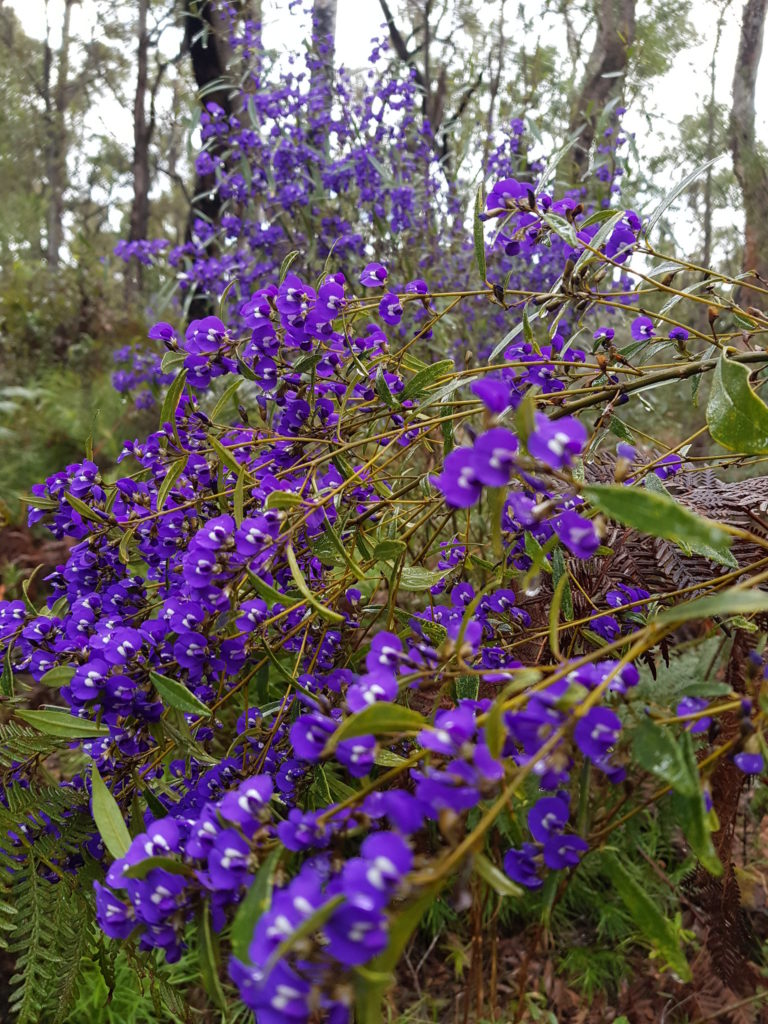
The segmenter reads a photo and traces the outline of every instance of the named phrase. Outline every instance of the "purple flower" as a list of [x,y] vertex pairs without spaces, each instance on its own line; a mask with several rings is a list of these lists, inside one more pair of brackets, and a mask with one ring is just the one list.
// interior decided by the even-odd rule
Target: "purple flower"
[[574,729],[574,740],[582,753],[592,761],[602,760],[617,740],[621,729],[621,722],[617,715],[608,708],[594,707],[589,709],[585,715],[579,719]]
[[738,768],[746,774],[757,775],[761,774],[764,770],[764,760],[762,755],[759,753],[742,752],[735,755],[733,759]]
[[385,322],[390,325],[396,325],[400,323],[403,313],[403,308],[398,297],[395,293],[389,292],[384,295],[380,301],[378,309],[380,315]]
[[204,356],[218,352],[226,334],[226,327],[219,318],[212,316],[192,321],[187,329],[185,337],[185,349],[192,355]]
[[582,853],[588,849],[588,844],[582,837],[575,835],[560,835],[556,834],[550,836],[544,841],[543,850],[544,863],[553,870],[557,870],[578,865]]
[[528,439],[528,449],[530,454],[552,469],[558,470],[570,465],[574,457],[580,453],[587,439],[587,430],[576,418],[566,417],[555,422],[539,412],[535,414],[535,428]]
[[478,438],[472,450],[475,458],[475,469],[478,477],[484,485],[497,487],[504,486],[508,483],[514,462],[514,455],[518,447],[517,438],[508,430],[501,428],[495,428]]
[[386,282],[387,276],[387,270],[381,263],[372,262],[365,267],[361,274],[360,280],[362,285],[368,287],[374,287],[382,285]]
[[418,740],[424,748],[454,757],[461,746],[473,737],[476,729],[475,715],[471,708],[466,705],[462,705],[454,709],[438,712],[435,717],[433,729],[426,729],[419,733]]
[[669,338],[674,341],[683,342],[689,338],[689,332],[684,327],[676,326],[669,330]]
[[504,870],[513,881],[530,889],[540,888],[543,884],[542,880],[538,875],[537,849],[532,843],[524,843],[521,849],[510,849],[504,857]]
[[633,462],[636,457],[636,448],[628,443],[620,442],[617,446],[617,454],[619,458],[625,459],[629,462]]
[[561,541],[573,555],[581,559],[590,559],[601,543],[593,522],[574,511],[570,510],[560,514],[553,522],[555,532]]
[[508,384],[501,380],[487,377],[472,383],[471,390],[485,405],[490,411],[498,415],[510,406],[510,388]]
[[443,472],[439,476],[432,478],[433,482],[443,494],[447,504],[457,507],[469,507],[478,501],[482,492],[483,484],[477,471],[474,450],[469,448],[458,448],[449,453],[444,462]]
[[[688,696],[682,699],[678,704],[676,710],[676,715],[683,716],[699,713],[708,707],[709,703],[708,699]],[[686,728],[693,734],[706,732],[712,720],[708,715],[692,720],[686,724]]]
[[662,458],[654,470],[655,475],[661,480],[665,480],[680,471],[682,464],[682,459],[680,455],[673,453]]
[[631,333],[634,340],[639,341],[645,341],[655,336],[655,331],[653,321],[647,316],[642,315],[635,318],[631,325]]
[[568,820],[569,814],[569,807],[567,801],[560,796],[541,798],[530,810],[528,814],[528,825],[532,836],[537,842],[544,843],[551,834],[561,832]]

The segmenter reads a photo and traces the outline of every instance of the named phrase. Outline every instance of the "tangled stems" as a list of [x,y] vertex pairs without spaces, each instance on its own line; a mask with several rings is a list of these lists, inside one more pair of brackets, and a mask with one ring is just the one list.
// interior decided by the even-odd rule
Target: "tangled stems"
[[[369,262],[359,274],[362,297],[340,271],[326,270],[315,287],[292,272],[240,296],[230,323],[210,315],[181,330],[165,322],[150,330],[174,371],[156,433],[124,446],[130,472],[108,484],[90,459],[71,466],[35,488],[30,517],[73,541],[68,561],[52,575],[46,608],[11,600],[0,605],[0,641],[7,666],[5,701],[17,725],[71,743],[74,772],[62,785],[90,799],[89,841],[44,862],[50,877],[94,880],[95,916],[106,936],[178,959],[204,920],[221,936],[229,978],[262,1024],[281,1017],[349,1019],[352,991],[380,990],[376,964],[393,969],[423,904],[467,868],[486,899],[524,898],[554,872],[566,879],[638,810],[624,807],[623,780],[658,775],[629,740],[638,720],[659,749],[675,749],[686,771],[656,787],[654,801],[678,787],[693,852],[716,871],[705,795],[708,772],[726,756],[753,775],[763,768],[763,665],[756,659],[745,695],[639,711],[640,667],[709,594],[700,617],[752,616],[768,607],[761,596],[768,542],[759,527],[717,522],[685,505],[684,442],[612,449],[601,423],[639,390],[713,372],[720,388],[749,386],[736,375],[766,358],[762,350],[710,357],[712,341],[659,314],[637,314],[631,291],[641,234],[639,217],[620,209],[598,239],[598,221],[581,229],[571,201],[538,195],[536,208],[512,178],[496,185],[488,210],[503,209],[494,247],[543,255],[552,274],[544,287],[494,290],[388,285],[387,267]],[[690,585],[649,585],[621,570],[622,543],[643,533],[673,547],[682,565],[695,553],[705,567]],[[477,332],[473,367],[431,357],[450,352],[453,326],[472,311]],[[701,725],[738,709],[744,735],[713,750]],[[58,688],[65,710],[23,708],[23,679]],[[710,429],[748,459],[762,454],[753,438],[734,438],[713,414]],[[6,799],[35,772],[21,759],[3,777]],[[24,856],[39,821],[4,839],[9,855]],[[649,361],[657,342],[677,347],[680,363]],[[601,415],[592,429],[572,414],[593,405]],[[559,234],[562,211],[571,211],[573,233]],[[560,288],[578,272],[580,288]],[[273,892],[257,907],[252,892]]]

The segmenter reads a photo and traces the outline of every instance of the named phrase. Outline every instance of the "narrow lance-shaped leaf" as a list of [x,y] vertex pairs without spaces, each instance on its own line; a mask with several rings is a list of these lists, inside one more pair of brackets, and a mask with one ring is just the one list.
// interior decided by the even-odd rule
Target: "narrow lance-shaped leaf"
[[729,552],[731,537],[715,522],[695,514],[668,496],[635,486],[607,485],[592,484],[584,487],[583,494],[593,506],[614,520],[650,535],[673,541],[707,557],[730,558]]
[[257,922],[268,908],[270,904],[275,872],[283,851],[279,847],[270,853],[259,868],[249,889],[237,910],[230,931],[230,939],[234,956],[245,964],[249,962],[249,949]]
[[402,734],[416,732],[428,726],[427,720],[419,713],[403,706],[384,701],[372,704],[359,712],[346,718],[330,738],[326,746],[325,753],[331,753],[341,740],[362,735]]
[[604,850],[601,854],[601,863],[604,870],[640,931],[665,959],[668,964],[684,982],[690,980],[691,973],[677,934],[672,924],[664,915],[648,892],[633,878],[612,851]]
[[473,233],[475,257],[481,280],[485,283],[487,280],[487,271],[483,223],[480,216],[483,211],[485,202],[485,190],[482,182],[476,192],[473,223]]
[[106,785],[94,761],[92,765],[91,777],[92,791],[92,813],[94,821],[107,849],[112,856],[117,859],[125,856],[131,844],[131,837],[122,813],[114,797]]
[[208,717],[211,713],[210,709],[201,701],[181,682],[151,670],[150,678],[159,695],[163,698],[164,703],[181,711]]
[[178,441],[178,435],[176,423],[176,411],[186,382],[187,370],[182,370],[170,385],[167,392],[162,405],[160,415],[160,424],[171,423],[176,440]]
[[345,621],[344,616],[328,608],[318,600],[309,587],[302,573],[291,544],[286,546],[286,556],[292,576],[297,587],[307,601],[322,617],[331,622],[341,623]]
[[105,726],[84,718],[79,718],[64,711],[32,710],[19,709],[14,711],[14,715],[26,722],[45,734],[58,737],[75,739],[84,738],[104,737],[109,735],[109,729]]

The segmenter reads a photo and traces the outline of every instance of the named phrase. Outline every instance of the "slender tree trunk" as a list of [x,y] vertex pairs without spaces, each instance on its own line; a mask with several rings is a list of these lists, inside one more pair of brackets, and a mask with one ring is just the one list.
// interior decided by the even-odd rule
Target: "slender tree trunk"
[[[229,57],[229,49],[215,5],[211,0],[186,0],[185,39],[202,107],[214,102],[229,115],[233,112],[229,87],[226,81]],[[216,188],[215,174],[198,174],[195,180],[194,197],[190,207],[186,230],[186,241],[191,240],[195,220],[199,217],[213,224],[218,220],[222,204],[222,198]],[[195,295],[189,307],[190,319],[199,318],[209,314],[211,310],[210,299],[202,295]]]
[[69,72],[69,59],[71,12],[75,0],[65,0],[55,85],[51,93],[52,69],[52,56],[47,39],[45,49],[45,98],[48,139],[46,166],[48,191],[47,232],[47,249],[46,254],[48,266],[54,268],[58,267],[63,237],[64,197],[67,181],[67,171],[66,167],[67,145],[66,111],[68,103],[67,91]]
[[317,62],[312,71],[311,84],[313,88],[322,84],[323,79],[328,83],[333,81],[335,52],[335,41],[337,14],[337,0],[314,0],[312,20],[312,49]]
[[150,185],[149,152],[150,133],[146,107],[148,84],[148,60],[149,40],[147,22],[149,0],[138,0],[137,29],[137,78],[133,112],[134,144],[132,165],[133,187],[133,198],[130,216],[129,239],[133,241],[147,238],[149,215],[149,193]]
[[730,139],[734,171],[741,187],[745,216],[745,232],[743,262],[743,272],[754,271],[762,280],[768,280],[768,168],[757,147],[755,129],[755,94],[757,74],[761,55],[768,0],[747,0],[743,11],[740,40],[733,81],[733,100],[730,125]]
[[620,92],[628,63],[628,51],[635,38],[636,0],[601,0],[597,6],[597,31],[594,46],[589,58],[572,112],[570,128],[572,133],[582,127],[580,138],[573,150],[573,161],[579,177],[583,176],[587,168],[599,115],[610,99]]

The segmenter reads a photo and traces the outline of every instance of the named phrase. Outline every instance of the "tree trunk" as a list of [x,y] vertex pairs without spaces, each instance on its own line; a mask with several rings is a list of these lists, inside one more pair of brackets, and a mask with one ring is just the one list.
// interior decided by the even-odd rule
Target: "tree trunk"
[[[210,103],[215,103],[229,115],[233,112],[229,88],[225,81],[229,57],[227,41],[217,14],[216,5],[210,0],[186,0],[185,41],[191,60],[193,72],[201,103],[204,108]],[[222,199],[216,188],[215,174],[197,174],[195,181],[194,197],[189,209],[186,232],[186,241],[191,240],[195,220],[200,217],[212,224],[217,221],[222,205]],[[208,297],[199,294],[194,296],[189,308],[190,319],[203,317],[211,311],[211,303]]]
[[149,151],[150,133],[146,109],[146,101],[148,85],[148,58],[149,40],[147,22],[149,0],[138,0],[137,31],[138,44],[137,49],[137,77],[133,111],[134,143],[132,166],[133,186],[133,198],[130,216],[129,239],[134,241],[146,238],[148,230],[150,177],[149,164]]
[[745,234],[743,260],[743,270],[756,272],[762,280],[768,280],[768,171],[764,160],[757,149],[755,129],[755,93],[757,73],[761,55],[768,0],[747,0],[744,6],[739,47],[734,73],[730,130],[734,171],[742,190],[745,219]]
[[312,70],[311,83],[312,88],[323,85],[323,79],[327,84],[333,80],[335,52],[335,40],[337,13],[337,0],[314,0],[312,20],[312,52],[317,62]]
[[52,57],[48,40],[45,45],[45,98],[48,139],[46,159],[46,172],[48,188],[47,233],[47,265],[53,269],[58,266],[63,238],[64,193],[67,181],[67,170],[66,166],[67,144],[66,111],[68,103],[68,87],[71,10],[75,0],[65,0],[55,85],[51,96]]
[[636,0],[600,0],[597,9],[597,32],[593,49],[590,55],[576,100],[573,106],[570,127],[572,133],[581,128],[581,135],[573,150],[573,161],[579,177],[583,177],[587,167],[599,116],[609,100],[620,92],[628,63],[628,51],[634,40]]

